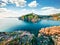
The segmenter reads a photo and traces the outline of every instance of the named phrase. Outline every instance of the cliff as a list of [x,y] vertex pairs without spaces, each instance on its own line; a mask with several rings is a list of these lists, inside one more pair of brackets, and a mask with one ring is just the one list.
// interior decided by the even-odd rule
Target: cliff
[[54,45],[60,45],[60,26],[53,26],[55,27],[43,28],[39,31],[38,37],[41,37],[41,35],[46,36],[47,36],[51,37],[52,41],[53,39]]

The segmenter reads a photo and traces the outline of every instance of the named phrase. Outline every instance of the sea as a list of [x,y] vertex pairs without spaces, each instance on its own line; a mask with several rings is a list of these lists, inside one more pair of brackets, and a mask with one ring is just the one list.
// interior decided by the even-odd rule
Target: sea
[[60,26],[60,21],[52,20],[40,20],[39,22],[35,23],[31,23],[20,20],[17,19],[19,18],[1,18],[0,21],[0,32],[8,32],[21,31],[27,31],[36,35],[37,35],[40,29],[48,27],[56,26]]

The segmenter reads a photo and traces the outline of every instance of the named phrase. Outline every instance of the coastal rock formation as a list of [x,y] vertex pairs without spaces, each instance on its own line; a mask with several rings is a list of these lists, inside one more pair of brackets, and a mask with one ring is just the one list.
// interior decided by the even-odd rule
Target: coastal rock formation
[[58,14],[54,14],[50,15],[53,17],[53,20],[60,20],[60,13],[56,13]]
[[55,27],[43,28],[38,32],[43,33],[45,34],[48,35],[60,34],[60,26],[53,26]]
[[40,21],[41,20],[56,20],[57,21],[58,20],[59,22],[60,18],[60,13],[58,14],[54,14],[47,16],[45,15],[41,16],[43,15],[39,15],[32,13],[28,14],[27,14],[20,17],[18,19],[26,22],[30,22],[35,23]]
[[33,45],[32,40],[33,42],[34,34],[32,34],[26,31],[14,31],[16,32],[12,32],[8,33],[10,32],[0,33],[0,45]]
[[31,14],[26,14],[25,16],[19,17],[19,20],[22,20],[26,22],[30,22],[35,23],[39,21],[40,21],[40,19],[38,15],[33,13],[29,13]]
[[25,31],[21,31],[9,32],[0,32],[0,45],[60,45],[60,26],[52,26],[54,27],[43,28],[39,31],[38,36],[37,38],[34,34],[32,34],[29,32]]
[[43,28],[39,31],[38,37],[41,37],[41,35],[47,36],[51,38],[54,43],[54,45],[60,45],[60,26],[53,26],[55,27]]

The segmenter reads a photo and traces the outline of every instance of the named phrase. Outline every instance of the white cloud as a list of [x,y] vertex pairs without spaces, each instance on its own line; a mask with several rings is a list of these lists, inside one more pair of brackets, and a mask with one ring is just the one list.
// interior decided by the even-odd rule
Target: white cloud
[[1,0],[0,3],[1,8],[2,6],[6,6],[6,5],[8,2],[8,0]]
[[40,9],[38,13],[42,15],[48,15],[53,14],[60,13],[60,9],[59,9],[52,7],[44,7]]
[[22,9],[22,11],[21,9],[19,13],[21,14],[21,16],[26,14],[33,13],[37,14],[37,9]]
[[1,0],[1,2],[0,6],[7,6],[5,5],[9,3],[7,2],[13,3],[11,4],[16,4],[17,7],[25,7],[26,6],[26,2],[28,1],[22,0]]
[[[27,2],[26,0],[1,0],[1,2],[0,6],[7,6],[5,5],[9,3],[7,2],[9,2],[16,5],[18,7],[25,7]],[[30,7],[37,7],[38,4],[36,0],[33,1],[27,5]]]
[[8,3],[8,0],[1,0],[0,3],[1,8],[2,7],[7,5],[6,4]]
[[1,2],[8,3],[8,0],[1,0],[3,1]]
[[32,12],[36,14],[43,15],[48,15],[53,14],[60,13],[60,9],[59,9],[52,7],[43,7],[40,9],[33,9],[29,10],[25,9],[26,10],[21,12],[30,13],[28,12],[32,13]]
[[0,13],[5,12],[8,10],[5,8],[0,8]]
[[22,7],[26,6],[26,2],[28,1],[22,0],[8,0],[12,3],[15,3],[17,7],[18,6],[19,8],[19,6]]
[[21,9],[19,12],[6,9],[7,8],[0,8],[0,18],[9,17],[19,17],[26,14],[33,12],[33,10]]
[[1,6],[6,6],[6,3],[1,3],[0,6],[3,7]]
[[31,10],[25,9],[21,9],[19,13],[22,15],[20,16],[33,12]]
[[18,12],[16,11],[9,10],[5,8],[0,8],[0,18],[9,17],[19,17],[29,13],[33,13],[32,12],[36,13],[35,10],[32,10],[22,9],[19,11]]
[[33,1],[27,5],[30,7],[37,7],[38,3],[36,1]]
[[16,11],[9,10],[5,8],[0,8],[0,18],[5,17],[18,17],[29,13],[33,13],[32,12],[37,14],[44,15],[48,15],[53,14],[60,13],[60,9],[59,9],[52,7],[44,7],[39,10],[37,9],[22,9],[19,11],[18,12]]
[[10,10],[9,10],[5,8],[0,8],[0,18],[7,17],[18,17],[19,15],[20,14],[14,11]]

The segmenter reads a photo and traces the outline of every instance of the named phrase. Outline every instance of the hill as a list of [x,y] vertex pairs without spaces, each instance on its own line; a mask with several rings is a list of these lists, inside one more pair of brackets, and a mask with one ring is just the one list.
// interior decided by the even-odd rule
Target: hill
[[40,19],[39,15],[32,13],[28,14],[24,15],[26,16],[19,17],[19,20],[23,20],[23,21],[35,23],[39,21],[40,21]]

